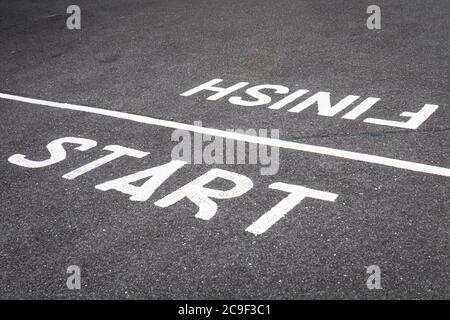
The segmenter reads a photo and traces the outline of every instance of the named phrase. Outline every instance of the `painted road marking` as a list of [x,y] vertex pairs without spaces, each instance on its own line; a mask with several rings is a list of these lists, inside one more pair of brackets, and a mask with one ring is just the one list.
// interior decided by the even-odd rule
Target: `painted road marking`
[[[154,203],[158,207],[165,208],[173,205],[186,198],[198,207],[195,217],[207,221],[214,217],[218,210],[218,205],[213,199],[229,199],[238,197],[246,193],[253,188],[253,181],[244,175],[220,169],[214,168]],[[114,190],[132,196],[128,199],[134,201],[147,201],[161,185],[173,174],[183,167],[187,163],[179,160],[173,160],[168,163],[140,171],[96,185],[95,188],[103,191]],[[312,189],[301,186],[277,182],[268,187],[272,189],[288,192],[290,194],[248,227],[246,231],[258,236],[265,232],[281,219],[304,199],[308,197],[316,199],[334,202],[339,195],[331,193]],[[18,166],[35,169],[49,166],[65,160],[67,154],[64,144],[73,144],[78,145],[74,150],[85,151],[97,146],[96,140],[73,137],[64,137],[52,141],[46,146],[51,156],[48,160],[35,161],[22,154],[15,154],[8,158],[9,162]],[[62,176],[69,180],[75,178],[125,155],[141,159],[150,153],[117,145],[109,145],[102,149],[112,151],[112,153],[80,167]],[[233,183],[234,187],[228,190],[205,187],[211,182],[219,178]],[[139,187],[133,183],[145,180]]]
[[171,121],[158,119],[145,116],[93,107],[62,103],[24,97],[15,95],[0,93],[0,98],[4,99],[18,101],[38,105],[102,115],[122,119],[169,128],[185,130],[193,132],[253,143],[262,144],[270,146],[301,151],[318,154],[375,164],[418,172],[432,174],[446,177],[450,177],[450,169],[446,168],[390,158],[385,157],[330,148],[276,139],[264,137],[252,136],[234,132],[223,131],[218,129],[208,128]]
[[265,232],[278,221],[283,217],[303,200],[307,197],[327,201],[334,202],[338,196],[337,194],[321,191],[295,185],[278,182],[270,185],[269,188],[282,191],[289,192],[289,195],[249,226],[246,230],[247,231],[255,235],[259,235]]
[[[348,95],[337,103],[333,105],[331,101],[331,96],[330,92],[319,91],[308,98],[287,110],[289,112],[299,113],[315,105],[317,106],[319,116],[333,117],[351,105],[361,97],[354,95]],[[363,122],[380,125],[404,128],[413,130],[417,129],[438,109],[439,105],[429,104],[425,104],[418,112],[404,112],[399,115],[410,119],[407,122],[386,120],[374,118],[366,118]],[[245,100],[239,96],[233,96],[227,100],[232,104],[247,107],[266,105],[272,101],[271,97],[260,91],[263,90],[270,90],[277,94],[289,94],[289,88],[281,85],[264,84],[255,86],[248,88],[245,92],[246,95],[252,97],[252,100]],[[215,101],[228,95],[248,85],[248,82],[240,82],[230,87],[226,88],[216,86],[216,84],[221,83],[224,79],[214,79],[180,94],[186,97],[206,91],[216,93],[206,98],[206,100]],[[341,118],[346,119],[355,120],[368,110],[380,100],[379,98],[368,97]],[[278,110],[296,100],[310,91],[302,89],[290,94],[274,104],[267,109]]]

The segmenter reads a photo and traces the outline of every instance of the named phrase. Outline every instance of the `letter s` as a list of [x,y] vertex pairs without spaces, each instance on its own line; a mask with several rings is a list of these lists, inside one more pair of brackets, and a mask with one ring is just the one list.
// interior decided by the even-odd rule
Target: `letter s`
[[289,92],[289,88],[279,85],[259,85],[250,88],[246,90],[246,94],[252,97],[258,99],[254,101],[250,101],[244,100],[240,97],[234,96],[229,99],[229,102],[236,105],[247,106],[257,106],[267,104],[271,102],[271,98],[267,95],[260,92],[260,90],[268,90],[266,89],[274,90],[278,94],[286,94]]
[[29,168],[40,168],[52,165],[62,161],[66,158],[66,152],[63,146],[64,143],[76,144],[80,146],[74,149],[81,151],[85,151],[94,147],[97,145],[97,142],[93,140],[73,137],[65,137],[63,138],[57,139],[51,142],[47,146],[47,148],[50,153],[50,158],[46,160],[38,161],[30,160],[26,159],[26,156],[22,154],[15,154],[8,158],[9,162],[16,165]]

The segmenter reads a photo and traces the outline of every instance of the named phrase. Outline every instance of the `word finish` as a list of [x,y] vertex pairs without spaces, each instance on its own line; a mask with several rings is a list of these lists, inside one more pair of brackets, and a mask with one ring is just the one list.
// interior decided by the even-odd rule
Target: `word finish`
[[[261,91],[272,91],[278,95],[288,95],[267,107],[272,110],[278,110],[291,105],[287,111],[293,113],[299,113],[312,106],[316,105],[318,110],[318,115],[332,117],[348,108],[358,100],[361,96],[349,95],[333,105],[332,105],[330,92],[318,92],[300,102],[298,100],[310,91],[303,89],[290,93],[289,88],[281,85],[264,84],[251,87],[245,91],[246,97],[234,95],[227,99],[231,104],[248,107],[268,105],[272,102],[272,97]],[[363,122],[380,125],[394,127],[409,129],[417,129],[438,109],[438,105],[429,104],[425,104],[419,111],[415,112],[406,111],[401,113],[400,117],[408,118],[408,121],[399,121],[374,118],[365,118]],[[206,100],[215,101],[230,95],[236,91],[245,87],[250,83],[246,82],[240,82],[229,87],[220,87],[216,85],[224,80],[221,79],[214,79],[180,94],[182,96],[190,96],[204,91],[215,92]],[[356,120],[377,103],[381,99],[374,97],[368,97],[346,112],[342,117],[344,119]],[[295,105],[291,106],[295,101]]]

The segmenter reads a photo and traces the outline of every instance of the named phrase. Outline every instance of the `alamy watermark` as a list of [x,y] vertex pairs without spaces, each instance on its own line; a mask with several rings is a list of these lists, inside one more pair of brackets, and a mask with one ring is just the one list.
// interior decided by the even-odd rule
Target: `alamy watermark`
[[379,266],[377,265],[372,265],[367,267],[366,272],[370,275],[366,281],[366,285],[369,290],[377,289],[381,289],[381,270]]
[[66,19],[66,25],[67,29],[72,30],[80,30],[81,28],[81,10],[79,6],[77,5],[71,5],[67,7],[66,12],[66,13],[71,15]]
[[[179,142],[172,150],[171,154],[172,160],[180,160],[190,164],[214,164],[218,165],[223,164],[232,165],[236,164],[255,165],[260,165],[260,175],[274,175],[278,173],[279,167],[279,148],[258,143],[251,143],[230,138],[225,138],[218,136],[214,136],[177,129],[172,133],[171,140]],[[279,129],[270,129],[270,138],[268,129],[249,129],[245,130],[241,129],[226,129],[227,132],[251,136],[275,139],[279,138]],[[195,121],[194,125],[198,127],[202,126],[202,121]]]
[[75,265],[72,265],[67,268],[67,274],[71,274],[67,279],[66,284],[68,289],[71,290],[80,290],[81,288],[81,270],[79,266]]
[[375,5],[371,5],[367,8],[366,13],[368,14],[372,14],[368,17],[366,25],[367,25],[367,29],[372,30],[376,29],[377,30],[381,29],[381,10],[379,6]]

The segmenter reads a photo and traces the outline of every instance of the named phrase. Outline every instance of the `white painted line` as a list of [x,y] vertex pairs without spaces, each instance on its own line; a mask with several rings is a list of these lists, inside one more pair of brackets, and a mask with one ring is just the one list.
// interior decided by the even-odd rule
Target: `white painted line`
[[441,167],[378,156],[348,151],[337,149],[275,139],[255,136],[209,128],[202,127],[171,121],[157,119],[149,117],[104,109],[64,103],[61,103],[0,93],[0,98],[56,108],[78,111],[101,115],[164,127],[189,131],[202,134],[222,137],[227,139],[231,139],[276,147],[289,149],[330,156],[376,164],[418,172],[437,175],[441,176],[450,177],[450,169]]

